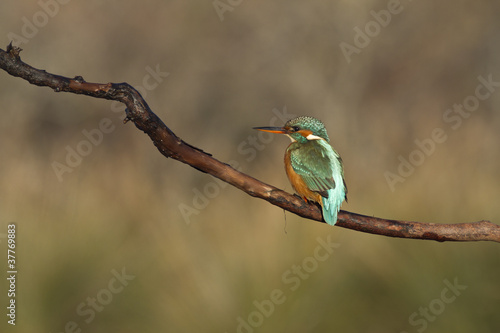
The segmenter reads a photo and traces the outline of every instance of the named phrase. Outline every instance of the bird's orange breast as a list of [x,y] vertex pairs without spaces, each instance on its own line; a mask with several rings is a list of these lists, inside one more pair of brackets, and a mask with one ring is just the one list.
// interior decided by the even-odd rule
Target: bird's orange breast
[[321,194],[310,190],[300,175],[297,174],[293,169],[290,158],[290,151],[287,149],[285,156],[285,167],[286,173],[291,184],[294,189],[300,196],[306,200],[309,200],[317,202],[322,206]]

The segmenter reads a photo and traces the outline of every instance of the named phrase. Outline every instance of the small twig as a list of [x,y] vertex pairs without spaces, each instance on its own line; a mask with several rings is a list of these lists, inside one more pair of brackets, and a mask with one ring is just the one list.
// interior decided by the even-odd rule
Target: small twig
[[[80,76],[69,78],[49,73],[43,70],[37,69],[21,61],[19,55],[20,49],[9,44],[6,51],[0,49],[0,67],[12,76],[19,77],[35,85],[49,87],[58,92],[68,92],[87,95],[92,97],[120,101],[126,105],[126,117],[124,122],[131,121],[151,138],[154,144],[164,156],[172,158],[189,165],[194,168],[218,178],[230,184],[252,196],[266,200],[270,203],[310,220],[323,221],[320,208],[315,204],[305,202],[297,196],[290,194],[241,172],[226,164],[217,160],[200,149],[186,143],[175,135],[151,110],[146,102],[135,88],[126,83],[110,83],[104,84],[87,82]],[[487,221],[453,224],[442,224],[399,221],[366,216],[344,211],[340,211],[339,216],[338,226],[363,232],[393,237],[442,241],[491,241],[500,242],[500,226]]]

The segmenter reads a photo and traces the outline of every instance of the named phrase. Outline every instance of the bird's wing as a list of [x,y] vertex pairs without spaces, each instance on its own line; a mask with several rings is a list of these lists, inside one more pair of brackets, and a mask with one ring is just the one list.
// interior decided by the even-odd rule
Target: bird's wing
[[291,165],[293,169],[303,180],[310,190],[317,192],[322,196],[326,198],[329,196],[327,190],[334,189],[336,185],[333,178],[332,153],[327,150],[329,147],[313,142],[307,143],[310,146],[305,149],[296,149],[291,151],[290,156]]

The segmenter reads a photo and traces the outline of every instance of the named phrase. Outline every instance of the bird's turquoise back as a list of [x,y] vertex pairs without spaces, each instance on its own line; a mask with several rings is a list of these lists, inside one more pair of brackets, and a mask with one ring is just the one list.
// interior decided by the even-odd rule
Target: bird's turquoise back
[[303,144],[297,143],[292,143],[289,147],[291,165],[293,169],[303,180],[309,189],[321,195],[321,203],[323,210],[323,215],[326,222],[331,225],[335,224],[337,220],[337,214],[343,201],[345,200],[347,191],[343,177],[343,170],[342,161],[339,155],[330,145],[326,140],[319,139],[309,141]]

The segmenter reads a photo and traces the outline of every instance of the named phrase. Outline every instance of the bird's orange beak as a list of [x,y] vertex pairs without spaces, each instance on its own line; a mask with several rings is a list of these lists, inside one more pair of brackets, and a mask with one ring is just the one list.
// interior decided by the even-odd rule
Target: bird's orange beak
[[285,134],[289,133],[287,129],[282,127],[256,127],[252,128],[261,131],[274,133]]

